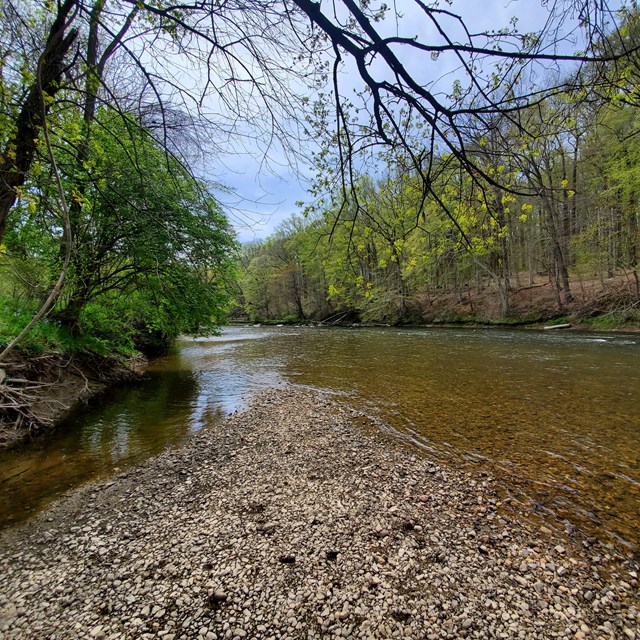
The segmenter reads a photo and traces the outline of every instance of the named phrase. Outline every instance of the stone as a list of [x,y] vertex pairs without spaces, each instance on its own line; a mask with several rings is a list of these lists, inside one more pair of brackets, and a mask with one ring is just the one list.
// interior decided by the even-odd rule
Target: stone
[[279,562],[286,564],[291,564],[295,563],[296,559],[295,556],[291,555],[283,555],[279,557]]
[[[431,464],[413,452],[411,458],[381,435],[362,434],[352,412],[310,390],[284,389],[260,392],[249,410],[212,423],[183,446],[135,468],[106,491],[82,489],[70,493],[31,524],[0,534],[0,636],[18,640],[89,637],[96,628],[106,639],[217,640],[280,640],[337,638],[439,640],[458,638],[524,640],[615,638],[637,640],[638,610],[632,602],[638,578],[627,569],[601,573],[590,562],[596,549],[567,542],[565,546],[510,510],[497,517],[498,487],[495,480],[450,469],[429,474]],[[601,568],[615,566],[614,552],[599,545]],[[46,518],[54,517],[57,532],[46,546],[37,545],[51,526]]]
[[228,597],[227,593],[222,591],[216,591],[210,596],[209,597],[209,602],[212,603],[222,603],[227,601]]

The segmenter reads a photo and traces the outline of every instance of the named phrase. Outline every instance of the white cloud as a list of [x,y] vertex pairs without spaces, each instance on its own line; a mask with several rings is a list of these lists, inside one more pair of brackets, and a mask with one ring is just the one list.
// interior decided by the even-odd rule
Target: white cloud
[[[267,237],[283,221],[298,210],[297,201],[309,201],[304,176],[311,176],[311,170],[289,169],[289,160],[279,145],[274,145],[265,157],[256,147],[221,159],[221,163],[208,172],[213,178],[233,188],[235,195],[222,197],[241,241],[246,241]],[[553,2],[544,3],[533,0],[458,0],[450,7],[443,7],[462,16],[470,31],[477,33],[509,27],[512,17],[518,18],[517,26],[520,32],[533,32],[543,28],[550,15],[548,11],[556,11],[559,5]],[[410,70],[414,78],[423,83],[436,82],[434,89],[445,95],[451,88],[454,79],[460,76],[460,63],[453,54],[443,54],[435,62],[430,55],[408,47],[399,47],[398,52],[406,68]],[[418,36],[423,42],[440,44],[444,42],[436,28],[412,0],[397,0],[393,6],[401,17],[396,21],[393,9],[379,28],[390,35],[395,33],[408,37]],[[347,64],[342,78],[342,93],[349,96],[360,83],[356,70]],[[442,25],[453,40],[460,42],[465,41],[465,34],[455,19],[441,16]],[[569,15],[561,35],[569,36],[576,28],[576,21]],[[577,46],[570,39],[563,44],[565,52],[573,52],[568,48]],[[384,77],[387,71],[379,66],[375,71]],[[326,0],[322,7],[328,11],[329,4]]]

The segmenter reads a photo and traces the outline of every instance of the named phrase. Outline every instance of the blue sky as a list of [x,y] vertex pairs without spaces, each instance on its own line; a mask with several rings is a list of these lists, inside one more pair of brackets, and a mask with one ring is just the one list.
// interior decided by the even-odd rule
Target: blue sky
[[[240,241],[245,242],[268,237],[286,218],[301,211],[295,202],[311,200],[307,192],[309,186],[304,177],[313,175],[311,170],[302,166],[298,167],[298,176],[287,167],[288,163],[279,149],[273,148],[267,160],[262,153],[253,153],[251,149],[224,158],[211,177],[233,189],[234,195],[222,194],[221,198]],[[549,0],[546,9],[539,0],[456,0],[450,8],[443,3],[443,7],[461,15],[470,29],[476,32],[499,29],[508,26],[512,17],[518,17],[518,31],[529,32],[541,28],[548,16],[548,7],[554,5],[553,0]],[[435,32],[415,6],[413,0],[397,0],[389,3],[403,16],[397,23],[387,18],[382,28],[395,31],[408,36],[418,35],[422,42],[438,42]],[[426,73],[442,77],[443,89],[449,89],[455,76],[453,61],[443,57],[436,62],[415,51],[403,59],[406,67],[412,71],[416,78],[424,78]],[[357,74],[347,68],[343,77],[345,87],[359,85]],[[570,41],[565,47],[565,52],[572,52]],[[328,0],[324,0],[322,8],[328,7]]]

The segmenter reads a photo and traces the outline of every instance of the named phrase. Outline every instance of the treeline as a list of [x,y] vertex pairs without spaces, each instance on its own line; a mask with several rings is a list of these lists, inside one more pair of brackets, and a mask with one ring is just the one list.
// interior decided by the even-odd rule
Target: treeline
[[489,120],[485,128],[467,132],[466,147],[478,169],[473,175],[463,169],[454,155],[443,154],[431,161],[429,191],[424,189],[424,177],[403,169],[402,159],[386,156],[377,176],[361,175],[352,189],[336,190],[330,198],[308,209],[305,217],[294,217],[268,240],[244,246],[236,316],[256,321],[330,318],[392,323],[461,319],[542,319],[570,311],[584,317],[607,312],[621,322],[640,322],[639,244],[640,204],[640,111],[630,100],[580,101],[560,95],[555,102]]
[[62,3],[3,3],[0,7],[0,335],[0,361],[24,329],[39,318],[19,345],[28,351],[91,351],[105,354],[161,351],[181,332],[208,330],[223,321],[234,275],[236,245],[233,231],[210,189],[191,169],[198,148],[188,146],[195,131],[192,118],[162,98],[135,58],[121,53],[140,15],[138,7],[121,7],[123,24],[114,31],[110,20],[116,19],[104,2],[83,3],[67,0]]

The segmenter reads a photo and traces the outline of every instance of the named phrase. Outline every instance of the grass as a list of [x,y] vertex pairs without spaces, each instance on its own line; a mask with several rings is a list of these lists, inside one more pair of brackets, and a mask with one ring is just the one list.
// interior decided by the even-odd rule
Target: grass
[[[57,323],[45,318],[36,324],[20,343],[20,349],[30,355],[38,355],[48,352],[69,353],[86,350],[88,345],[84,344],[84,340],[72,335],[68,330]],[[37,304],[33,301],[4,295],[0,295],[0,349],[6,347],[11,341],[29,322],[37,310]]]
[[623,312],[612,312],[589,318],[582,321],[587,325],[594,329],[603,330],[610,330],[631,325],[636,325],[640,328],[640,310],[631,309]]
[[544,321],[545,326],[555,326],[565,324],[571,324],[571,317],[567,315],[557,317]]
[[[47,353],[55,353],[66,354],[90,352],[105,356],[116,354],[130,356],[136,353],[134,349],[123,343],[116,343],[112,340],[94,335],[84,334],[80,335],[72,333],[69,329],[53,319],[44,318],[33,327],[22,340],[19,345],[19,349],[26,354],[35,356]],[[0,351],[4,349],[23,328],[27,325],[38,310],[38,302],[23,294],[13,295],[4,286],[0,293]]]

